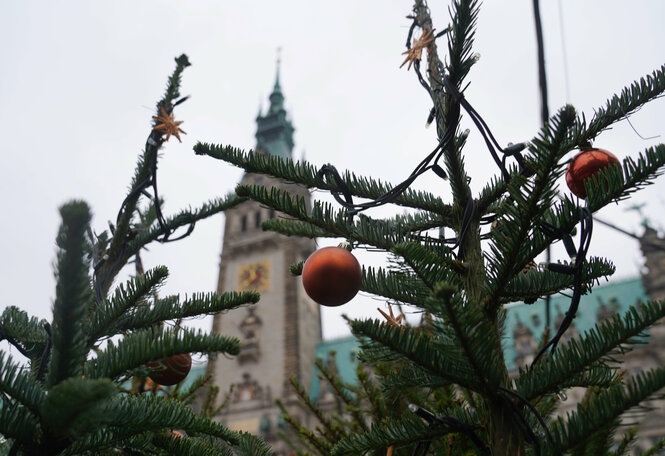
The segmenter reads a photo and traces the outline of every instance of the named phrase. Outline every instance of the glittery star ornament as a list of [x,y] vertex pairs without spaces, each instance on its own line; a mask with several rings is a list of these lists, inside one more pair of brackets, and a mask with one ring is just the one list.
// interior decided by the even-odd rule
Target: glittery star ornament
[[434,42],[434,38],[432,36],[434,30],[424,30],[420,38],[414,41],[412,47],[406,51],[401,54],[407,56],[404,61],[401,65],[400,68],[404,66],[408,62],[407,70],[410,70],[412,63],[416,60],[420,61],[422,54],[422,50],[429,45]]
[[173,113],[167,114],[166,110],[160,105],[161,116],[153,116],[151,117],[159,122],[152,130],[161,131],[166,134],[166,142],[170,139],[171,135],[175,136],[181,143],[180,133],[187,134],[179,127],[184,121],[175,121]]

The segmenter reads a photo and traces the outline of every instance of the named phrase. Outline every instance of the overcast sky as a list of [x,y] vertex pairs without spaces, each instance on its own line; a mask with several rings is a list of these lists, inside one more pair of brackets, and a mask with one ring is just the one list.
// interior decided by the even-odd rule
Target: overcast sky
[[[93,228],[100,233],[115,216],[150,128],[153,106],[160,97],[177,55],[187,53],[193,65],[184,73],[182,92],[192,98],[175,110],[185,132],[182,144],[172,140],[162,151],[158,177],[166,213],[231,192],[242,175],[238,168],[191,152],[196,141],[229,144],[246,149],[254,147],[255,119],[260,105],[265,106],[274,82],[276,47],[282,47],[281,84],[295,128],[295,159],[304,156],[315,165],[328,163],[395,183],[403,180],[435,144],[434,129],[423,128],[429,109],[428,98],[411,70],[400,69],[412,2],[358,1],[326,2],[119,0],[113,2],[5,0],[0,3],[0,99],[2,235],[0,239],[0,309],[15,304],[42,318],[49,318],[54,292],[52,265],[59,219],[57,208],[70,198],[83,198],[94,208]],[[573,1],[542,1],[551,111],[569,101],[589,117],[610,95],[665,63],[665,1]],[[506,1],[486,1],[479,16],[475,49],[481,58],[470,74],[467,97],[502,144],[532,139],[540,126],[535,41],[531,0]],[[165,263],[172,273],[162,294],[215,290],[222,239],[223,216],[198,223],[192,236],[178,243],[152,246],[144,261],[147,268]],[[617,279],[637,276],[642,261],[635,241],[596,224],[590,254],[607,256],[617,263]],[[664,141],[663,137],[643,140],[623,121],[595,142],[622,158]],[[465,158],[475,194],[497,171],[477,131],[473,130]],[[348,333],[338,314],[377,316],[377,302],[363,296],[336,310],[323,309],[324,336],[331,339]],[[664,135],[665,101],[660,98],[630,118],[634,126],[643,137]],[[662,181],[637,194],[632,202],[644,203],[654,226],[665,226]],[[604,209],[599,215],[630,231],[640,232],[639,218],[624,205]],[[449,187],[436,178],[426,177],[414,184],[450,199]],[[447,2],[430,2],[437,31],[448,26]],[[360,251],[356,254],[365,265],[380,262],[380,255]],[[209,318],[193,324],[209,330]],[[559,249],[554,258],[567,259]]]

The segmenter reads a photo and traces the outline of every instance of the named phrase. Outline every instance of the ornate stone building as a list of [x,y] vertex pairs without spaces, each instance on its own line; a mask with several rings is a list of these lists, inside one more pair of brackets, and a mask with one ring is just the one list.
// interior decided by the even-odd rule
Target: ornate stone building
[[[279,408],[275,404],[275,399],[280,398],[295,416],[302,416],[288,379],[293,375],[306,385],[310,382],[317,343],[322,339],[319,307],[305,295],[300,279],[291,275],[289,266],[308,257],[315,248],[315,241],[296,237],[288,237],[261,229],[261,222],[280,215],[252,201],[248,201],[226,212],[224,235],[217,291],[256,290],[262,294],[257,305],[214,316],[213,331],[238,338],[243,346],[240,355],[231,359],[222,357],[209,361],[207,369],[222,392],[235,385],[230,401],[220,419],[232,429],[247,431],[263,435],[273,446],[277,455],[287,454],[283,443],[276,439],[277,431],[281,424]],[[257,116],[256,151],[284,158],[290,158],[292,154],[294,129],[284,108],[284,97],[281,90],[278,71],[267,113]],[[303,197],[309,207],[310,197],[307,189],[261,175],[244,174],[241,184],[259,184],[281,188]]]

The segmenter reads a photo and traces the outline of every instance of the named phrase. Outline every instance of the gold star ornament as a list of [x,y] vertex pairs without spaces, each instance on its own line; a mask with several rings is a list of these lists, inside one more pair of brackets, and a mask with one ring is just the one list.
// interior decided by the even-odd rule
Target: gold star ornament
[[160,105],[161,116],[153,116],[151,117],[160,123],[153,127],[153,130],[160,131],[166,134],[166,142],[170,139],[171,135],[175,136],[181,143],[180,133],[187,134],[179,127],[184,121],[175,121],[173,113],[167,114],[166,110]]
[[391,307],[389,303],[388,306],[389,314],[386,313],[378,307],[377,309],[384,317],[387,321],[388,324],[394,326],[401,326],[401,323],[404,315],[401,312],[398,317],[395,317],[395,316]]
[[422,50],[429,45],[434,42],[434,38],[432,36],[434,30],[424,30],[420,38],[414,41],[412,47],[406,51],[401,54],[407,56],[403,63],[401,64],[400,68],[404,66],[408,62],[407,70],[410,70],[412,63],[417,60],[420,61],[422,54]]

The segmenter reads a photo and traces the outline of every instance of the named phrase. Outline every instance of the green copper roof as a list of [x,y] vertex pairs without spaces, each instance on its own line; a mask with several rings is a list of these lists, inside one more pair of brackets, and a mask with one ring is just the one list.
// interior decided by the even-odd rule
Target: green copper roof
[[[568,332],[576,330],[580,335],[593,327],[602,313],[610,313],[623,314],[632,306],[641,301],[646,301],[647,298],[640,278],[593,287],[592,292],[581,297],[579,308],[573,323],[575,329],[569,328]],[[523,303],[508,305],[503,343],[504,353],[507,366],[510,370],[516,369],[515,360],[517,356],[514,338],[515,330],[519,323],[523,324],[522,328],[531,332],[536,341],[540,343],[545,326],[545,300],[539,300],[533,304],[529,305]],[[552,330],[552,335],[556,330],[555,323],[567,311],[570,304],[570,298],[560,295],[551,297],[550,311]]]
[[[335,360],[335,368],[338,374],[344,382],[355,384],[357,380],[356,375],[356,369],[357,361],[356,356],[359,351],[359,344],[355,337],[352,336],[348,337],[326,341],[322,341],[317,345],[315,353],[315,359],[323,361],[324,366]],[[312,377],[310,388],[310,399],[315,400],[319,399],[321,385],[321,381],[318,376],[321,372],[315,367]]]
[[291,158],[294,144],[293,139],[294,128],[291,122],[287,117],[287,113],[284,107],[284,98],[280,83],[280,72],[278,65],[273,91],[270,96],[270,106],[266,114],[263,116],[260,109],[257,117],[256,150],[284,158]]

